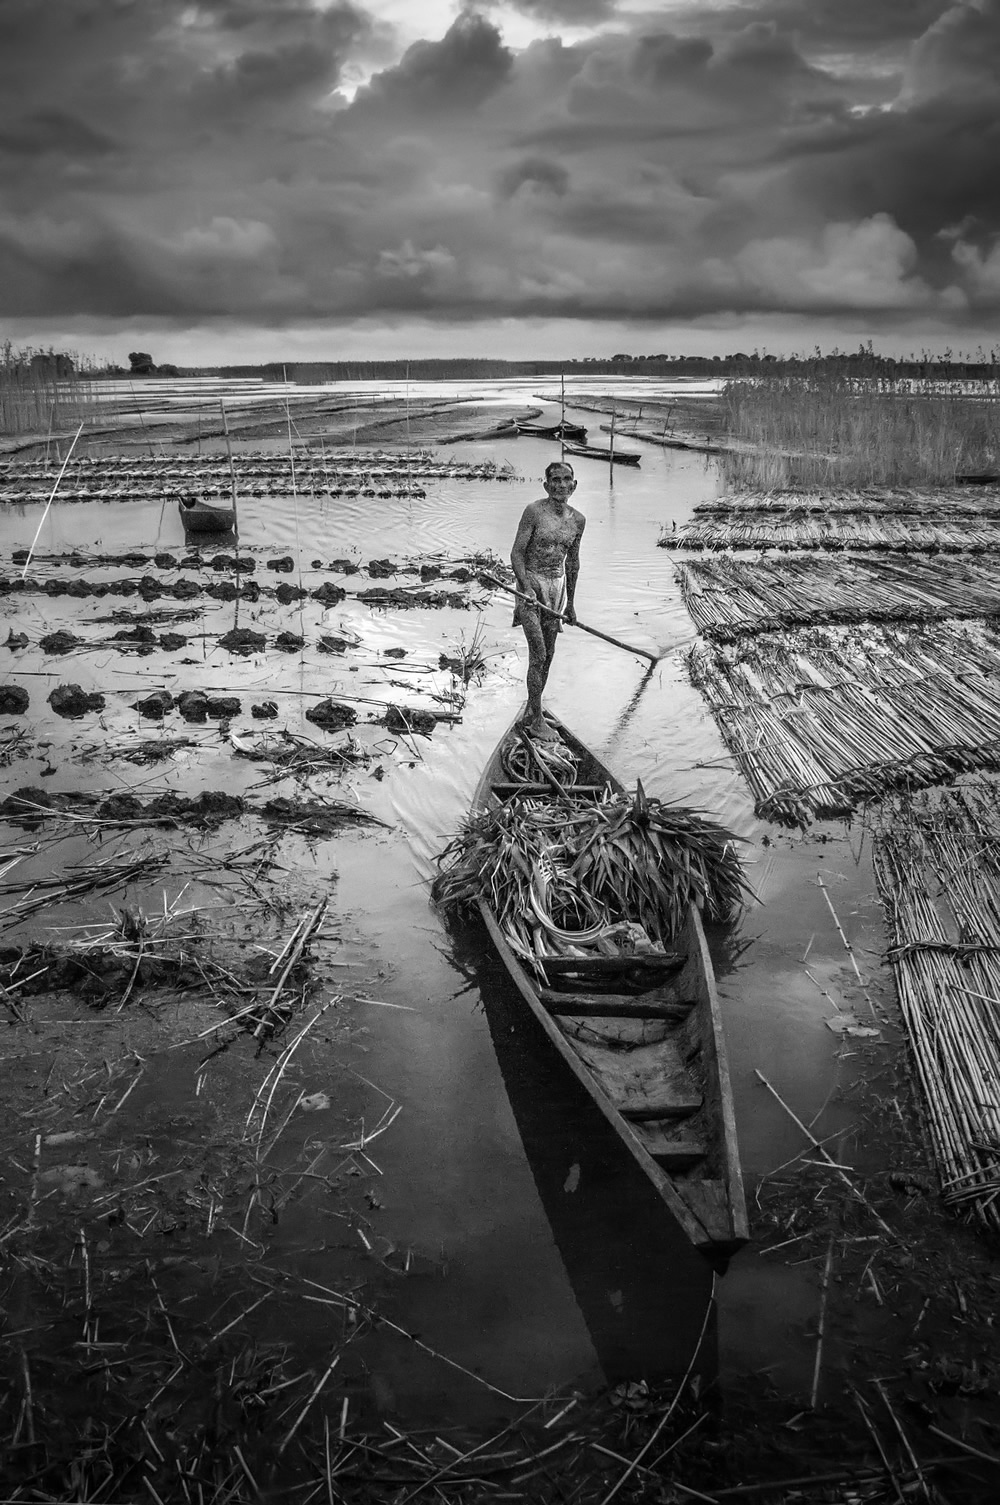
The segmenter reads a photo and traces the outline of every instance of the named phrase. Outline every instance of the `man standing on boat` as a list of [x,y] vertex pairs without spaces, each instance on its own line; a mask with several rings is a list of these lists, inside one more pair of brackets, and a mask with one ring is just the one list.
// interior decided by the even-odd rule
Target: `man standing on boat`
[[577,484],[572,466],[561,459],[546,466],[544,486],[546,496],[528,505],[522,515],[510,557],[519,591],[531,600],[517,600],[512,624],[522,626],[528,646],[527,707],[523,725],[530,734],[542,740],[553,740],[557,735],[542,714],[542,699],[563,619],[572,625],[576,620],[574,600],[579,568],[579,548],[586,521],[581,513],[568,505]]

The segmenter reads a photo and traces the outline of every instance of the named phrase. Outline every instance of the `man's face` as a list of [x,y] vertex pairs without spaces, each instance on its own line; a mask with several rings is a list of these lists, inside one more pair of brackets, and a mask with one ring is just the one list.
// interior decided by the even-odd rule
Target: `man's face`
[[560,465],[552,469],[545,478],[544,484],[547,495],[553,500],[559,502],[566,502],[576,489],[576,480],[569,466]]

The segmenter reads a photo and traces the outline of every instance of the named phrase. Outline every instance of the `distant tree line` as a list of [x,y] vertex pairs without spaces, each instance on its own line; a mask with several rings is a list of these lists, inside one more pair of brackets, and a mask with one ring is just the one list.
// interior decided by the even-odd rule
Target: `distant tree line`
[[616,354],[610,358],[589,357],[569,360],[515,360],[452,358],[280,363],[202,368],[189,374],[280,381],[286,379],[299,385],[340,381],[376,381],[493,380],[507,377],[556,378],[562,375],[681,377],[719,377],[752,375],[897,379],[903,378],[1000,380],[1000,350],[979,350],[973,354],[923,352],[900,358],[876,354],[870,342],[852,353],[835,349],[825,354],[818,348],[811,354],[774,355],[765,351],[737,352],[725,356]]

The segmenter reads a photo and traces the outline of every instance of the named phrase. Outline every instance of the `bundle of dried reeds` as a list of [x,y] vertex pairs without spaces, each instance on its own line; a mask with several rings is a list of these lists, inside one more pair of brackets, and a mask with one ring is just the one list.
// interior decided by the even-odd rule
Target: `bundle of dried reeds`
[[693,511],[699,516],[728,517],[734,514],[758,513],[767,516],[779,513],[852,515],[859,514],[910,516],[1000,518],[1000,489],[999,485],[979,488],[968,487],[827,489],[811,492],[785,490],[731,493],[696,505]]
[[874,866],[891,939],[889,956],[923,1094],[945,1203],[970,1213],[994,1231],[1000,1230],[1000,1012],[1000,785],[991,779],[902,801],[886,812],[876,831]]
[[870,627],[863,633],[835,628],[762,634],[734,649],[697,645],[687,659],[693,683],[705,694],[727,743],[755,795],[758,815],[788,824],[805,823],[812,816],[842,817],[863,800],[878,798],[893,788],[925,786],[951,778],[955,772],[1000,768],[1000,642],[994,632],[978,625],[943,623],[930,628]]
[[994,615],[1000,598],[1000,562],[991,558],[908,559],[905,564],[893,558],[847,558],[829,561],[795,557],[747,561],[725,556],[677,565],[684,603],[700,632],[718,642],[734,642],[740,635],[818,623],[921,621],[950,617],[960,619]]
[[916,519],[872,512],[854,514],[807,513],[800,509],[777,513],[733,513],[728,519],[700,517],[676,530],[663,528],[657,544],[662,548],[700,550],[742,549],[879,550],[962,553],[1000,551],[1000,523],[991,520],[929,516]]

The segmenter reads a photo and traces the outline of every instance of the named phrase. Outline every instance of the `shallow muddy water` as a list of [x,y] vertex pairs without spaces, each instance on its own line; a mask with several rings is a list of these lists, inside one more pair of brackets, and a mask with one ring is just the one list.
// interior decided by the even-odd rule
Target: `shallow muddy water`
[[[361,767],[341,787],[393,829],[335,837],[333,910],[367,963],[380,1004],[362,1010],[364,1035],[354,1067],[402,1110],[372,1152],[381,1173],[373,1221],[386,1244],[418,1253],[422,1272],[383,1291],[393,1318],[435,1350],[487,1380],[491,1389],[382,1332],[366,1339],[365,1362],[378,1405],[413,1418],[490,1414],[512,1397],[540,1396],[549,1388],[685,1372],[714,1284],[587,1102],[579,1099],[515,1008],[483,936],[446,930],[427,898],[436,855],[461,822],[485,759],[522,702],[525,649],[502,596],[473,609],[379,611],[349,598],[324,611],[314,600],[286,605],[193,601],[187,649],[131,662],[97,643],[96,618],[136,599],[71,601],[38,593],[3,599],[4,620],[31,640],[25,649],[3,651],[5,679],[31,688],[33,727],[54,772],[50,789],[108,788],[107,768],[68,761],[72,743],[136,731],[135,697],[159,686],[243,695],[236,735],[260,732],[248,713],[251,700],[274,698],[280,727],[321,738],[304,713],[323,694],[412,703],[447,685],[437,656],[478,639],[488,667],[470,686],[460,722],[408,743],[366,726],[369,745],[385,751],[380,779]],[[561,635],[547,697],[554,711],[628,782],[709,812],[745,839],[749,878],[758,896],[734,934],[714,936],[744,1170],[749,1185],[802,1149],[801,1135],[754,1074],[758,1068],[806,1121],[823,1137],[848,1124],[837,1087],[866,1062],[823,1024],[838,1008],[865,1008],[818,874],[873,990],[879,986],[880,917],[859,832],[825,827],[802,839],[761,826],[706,707],[687,681],[682,651],[695,637],[658,532],[716,493],[715,471],[700,459],[636,442],[644,457],[639,471],[580,460],[575,504],[587,515],[577,607],[583,621],[665,657],[649,674],[639,658],[570,628]],[[368,576],[330,573],[331,559],[414,561],[508,552],[522,507],[536,495],[554,446],[526,439],[460,448],[460,459],[511,460],[517,481],[426,481],[427,499],[241,499],[239,551],[255,559],[257,583],[368,585]],[[708,1328],[725,1374],[761,1370],[790,1391],[807,1387],[817,1295],[816,1267],[772,1268],[763,1254],[745,1251],[715,1285],[718,1318]],[[68,568],[46,556],[141,549],[185,554],[184,534],[173,502],[56,504],[42,528],[30,573],[41,579]],[[251,779],[214,727],[196,728],[199,781],[207,787],[244,787]],[[69,680],[108,695],[104,712],[69,725],[44,703],[50,687]],[[4,574],[13,550],[31,545],[41,508],[4,506]],[[267,632],[268,651],[237,661],[208,637],[237,625]],[[36,646],[42,633],[69,624],[94,643],[58,660]],[[341,659],[316,653],[319,633],[357,635],[363,648]],[[284,656],[269,646],[277,628],[301,634],[305,648]],[[4,790],[35,781],[42,759],[7,770]],[[172,765],[169,782],[192,791],[193,763]],[[267,559],[289,553],[299,563],[290,575],[268,571]],[[301,1213],[274,1244],[308,1235],[308,1215]],[[210,571],[176,568],[162,578],[211,579]],[[114,579],[122,570],[94,565],[87,577]],[[163,731],[189,731],[174,715]]]

